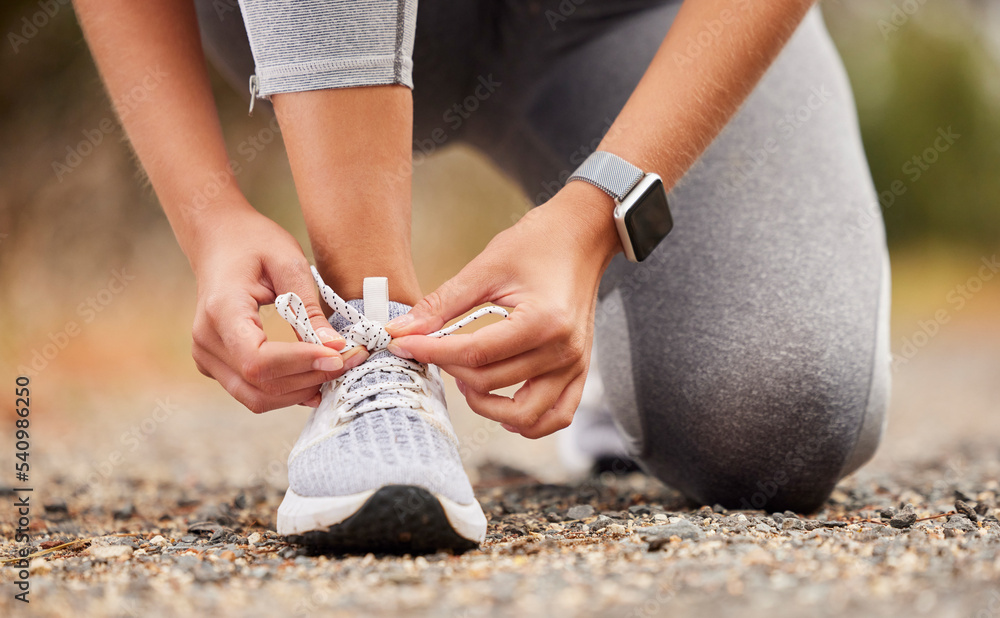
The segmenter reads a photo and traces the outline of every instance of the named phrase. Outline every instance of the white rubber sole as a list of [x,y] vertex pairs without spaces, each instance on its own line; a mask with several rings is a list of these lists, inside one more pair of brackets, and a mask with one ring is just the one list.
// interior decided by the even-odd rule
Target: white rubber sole
[[[330,527],[341,523],[359,511],[377,491],[373,490],[350,495],[334,497],[307,497],[298,495],[289,487],[277,512],[277,532],[281,535],[299,535],[309,532],[326,530]],[[487,523],[484,513],[478,501],[474,499],[470,504],[460,504],[443,496],[430,493],[439,503],[452,529],[463,538],[480,544],[485,538]]]

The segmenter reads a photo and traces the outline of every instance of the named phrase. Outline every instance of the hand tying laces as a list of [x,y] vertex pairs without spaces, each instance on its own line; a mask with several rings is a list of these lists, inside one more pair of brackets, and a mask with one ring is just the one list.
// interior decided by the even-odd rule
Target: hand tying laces
[[[349,418],[375,410],[394,408],[422,408],[419,395],[425,388],[427,365],[393,355],[386,348],[392,338],[380,323],[371,321],[340,297],[323,281],[316,268],[312,267],[312,273],[324,301],[338,314],[353,325],[343,334],[346,340],[345,351],[361,344],[368,349],[371,356],[367,361],[345,373],[332,405],[333,409],[341,408],[339,419]],[[274,300],[277,311],[296,331],[304,342],[321,344],[308,318],[303,302],[295,293],[285,293]],[[478,310],[454,324],[426,336],[439,337],[448,335],[487,314],[494,314],[508,317],[508,312],[500,306],[488,306]],[[376,381],[362,379],[376,372],[384,375]],[[334,382],[323,385],[324,404],[328,390]]]

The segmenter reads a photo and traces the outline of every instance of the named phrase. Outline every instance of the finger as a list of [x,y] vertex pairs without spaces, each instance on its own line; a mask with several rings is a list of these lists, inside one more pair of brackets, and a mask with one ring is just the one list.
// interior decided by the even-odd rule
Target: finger
[[315,386],[286,393],[282,395],[271,395],[246,381],[227,364],[215,357],[205,356],[200,361],[211,375],[215,379],[236,399],[257,415],[275,409],[299,404],[312,400],[319,392],[319,388]]
[[510,425],[519,429],[532,427],[555,403],[575,375],[562,369],[528,381],[514,394],[513,398],[476,391],[466,386],[462,390],[471,409],[485,418]]
[[311,387],[319,387],[325,383],[336,379],[342,375],[343,371],[332,372],[316,371],[312,371],[306,373],[298,374],[260,383],[253,385],[271,396],[278,396]]
[[553,406],[541,416],[535,424],[527,428],[515,428],[520,435],[530,439],[535,439],[546,436],[569,426],[580,403],[586,378],[586,372],[583,372],[568,385]]
[[547,325],[540,312],[522,306],[514,310],[508,318],[485,327],[469,335],[452,335],[436,338],[419,335],[402,336],[391,341],[388,350],[399,357],[415,359],[421,362],[443,365],[458,365],[468,367],[480,367],[503,360],[539,347],[562,334],[562,330]]
[[[498,362],[475,368],[458,365],[439,365],[439,367],[474,390],[485,393],[526,381],[557,369],[562,369],[580,360],[581,355],[572,353],[566,345],[541,347]],[[558,346],[561,350],[552,350]]]
[[206,315],[209,325],[207,329],[203,323],[196,328],[196,340],[208,353],[220,359],[250,383],[259,384],[288,375],[315,370],[324,371],[339,371],[343,366],[343,360],[337,350],[312,344],[283,342],[267,342],[254,300],[247,296],[248,303],[237,297],[229,296],[207,308]]
[[245,379],[255,384],[278,380],[290,376],[299,376],[315,372],[333,376],[326,380],[339,376],[344,366],[344,360],[338,352],[329,348],[301,342],[269,342],[265,341],[257,350],[253,359],[239,367]]
[[448,321],[489,300],[491,285],[485,275],[488,269],[479,267],[478,260],[473,260],[455,276],[444,283],[438,289],[424,297],[407,313],[392,320],[385,325],[387,332],[394,337],[410,334],[425,334],[441,329]]
[[300,405],[311,408],[315,408],[319,406],[322,400],[321,394],[317,394],[312,398],[307,401],[301,403]]
[[235,334],[230,333],[227,338],[236,344],[232,347],[226,345],[223,334],[210,330],[196,338],[196,345],[205,353],[222,360],[249,382],[259,384],[291,375],[313,371],[338,372],[344,367],[344,361],[338,351],[322,346],[297,342],[269,342],[263,339],[263,331],[257,332],[252,320],[237,326]]
[[310,324],[323,345],[335,349],[342,349],[346,343],[343,337],[333,329],[326,317],[319,301],[319,296],[307,262],[303,260],[288,264],[269,266],[267,272],[275,289],[276,294],[292,292],[299,296],[304,305]]

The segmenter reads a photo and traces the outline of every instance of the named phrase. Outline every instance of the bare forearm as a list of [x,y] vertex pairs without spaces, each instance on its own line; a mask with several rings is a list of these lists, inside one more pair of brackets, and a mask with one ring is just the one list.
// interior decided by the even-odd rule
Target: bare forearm
[[[609,150],[645,169],[659,174],[668,188],[674,185],[724,127],[756,85],[796,28],[813,2],[809,0],[786,0],[761,2],[742,0],[687,0],[682,6],[676,20],[643,78],[599,147]],[[724,29],[694,58],[687,51],[691,41],[697,41],[709,23],[722,24]]]
[[198,230],[210,225],[203,215],[221,210],[250,207],[242,197],[230,172],[224,142],[205,67],[193,5],[189,0],[151,0],[140,2],[121,0],[75,0],[75,6],[90,47],[112,100],[130,102],[129,108],[118,110],[129,138],[164,208],[182,247],[190,259],[195,251]]
[[[618,155],[647,171],[658,173],[669,191],[724,127],[756,85],[812,5],[812,0],[778,0],[763,2],[743,0],[687,0],[644,76],[598,148]],[[586,201],[591,209],[593,221],[604,228],[603,236],[613,238],[615,234],[609,213],[610,199],[594,189],[574,188],[589,193],[593,198]],[[708,45],[699,45],[700,52],[694,57],[688,52],[691,41],[702,41],[709,23],[724,26]]]

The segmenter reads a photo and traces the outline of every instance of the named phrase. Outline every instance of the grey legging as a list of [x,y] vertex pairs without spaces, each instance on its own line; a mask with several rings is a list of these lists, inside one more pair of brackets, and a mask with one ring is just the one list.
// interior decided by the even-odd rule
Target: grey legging
[[[852,96],[844,70],[815,8],[735,118],[670,194],[676,228],[648,261],[638,266],[617,259],[602,282],[596,337],[600,373],[617,421],[646,469],[697,502],[747,508],[814,510],[825,500],[838,480],[871,458],[883,431],[889,389],[888,304],[889,274],[883,227],[859,135]],[[552,195],[608,128],[646,68],[676,14],[678,2],[593,0],[583,3],[420,0],[413,56],[415,145],[419,150],[462,141],[483,150],[538,203]],[[242,89],[254,65],[238,13],[220,20],[209,1],[199,2],[207,50]],[[711,45],[711,30],[688,48],[692,56]]]

